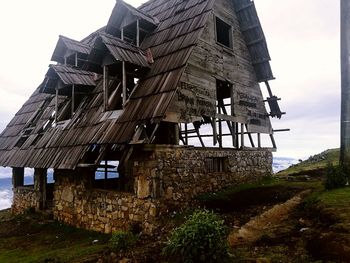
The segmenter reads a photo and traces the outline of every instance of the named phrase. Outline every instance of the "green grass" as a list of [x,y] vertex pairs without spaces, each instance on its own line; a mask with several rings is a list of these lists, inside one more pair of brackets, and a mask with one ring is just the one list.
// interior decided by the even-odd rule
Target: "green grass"
[[[105,250],[107,242],[110,236],[94,232],[63,225],[56,222],[42,220],[36,215],[14,217],[10,221],[0,222],[0,262],[15,263],[19,262],[23,263],[38,262],[80,262],[79,260],[102,252]],[[10,232],[6,233],[6,228],[11,228]],[[98,240],[97,244],[93,244],[93,240]]]
[[[334,165],[338,165],[339,163],[339,149],[329,149],[331,150],[327,150],[320,154],[311,157],[307,160],[300,163],[292,166],[276,174],[279,176],[282,176],[298,174],[306,174],[313,171],[323,169],[325,169],[329,163],[333,164]],[[318,159],[319,155],[320,156],[324,158],[322,161],[319,157]]]
[[265,177],[261,180],[255,183],[250,183],[242,184],[237,186],[229,187],[223,190],[216,192],[207,193],[199,195],[198,195],[196,199],[200,201],[215,200],[224,200],[229,199],[229,198],[232,194],[240,192],[246,190],[264,187],[267,187],[279,184],[281,183],[279,179],[275,177],[270,176],[266,176],[268,177]]
[[[344,209],[349,209],[349,214],[350,212],[350,187],[341,188],[333,190],[325,190],[323,186],[321,188],[321,186],[318,188],[305,200],[306,204],[311,204],[311,205],[315,204],[321,206],[325,208]],[[349,221],[350,219],[350,213],[349,215]]]

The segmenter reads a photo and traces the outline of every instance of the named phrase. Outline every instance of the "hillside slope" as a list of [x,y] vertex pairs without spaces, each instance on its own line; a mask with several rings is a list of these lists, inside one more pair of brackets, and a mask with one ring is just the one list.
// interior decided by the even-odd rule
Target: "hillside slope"
[[339,149],[329,149],[321,153],[311,156],[306,160],[294,165],[293,165],[286,169],[276,174],[279,176],[294,175],[313,175],[315,174],[320,175],[325,169],[329,163],[336,165],[339,163]]

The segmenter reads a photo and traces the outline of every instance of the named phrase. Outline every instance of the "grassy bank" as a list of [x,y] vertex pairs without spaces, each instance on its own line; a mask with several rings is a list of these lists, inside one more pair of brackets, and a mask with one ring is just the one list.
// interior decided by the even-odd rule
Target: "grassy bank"
[[326,168],[328,164],[338,165],[339,163],[339,149],[329,149],[319,154],[313,155],[315,156],[310,156],[308,159],[297,164],[293,165],[287,169],[277,173],[278,176],[297,175],[318,175]]
[[96,258],[96,255],[102,252],[105,248],[109,236],[89,231],[79,229],[63,225],[35,214],[29,214],[17,217],[11,217],[9,210],[0,211],[0,262],[15,263],[19,262],[23,263],[36,262],[82,262],[91,257]]

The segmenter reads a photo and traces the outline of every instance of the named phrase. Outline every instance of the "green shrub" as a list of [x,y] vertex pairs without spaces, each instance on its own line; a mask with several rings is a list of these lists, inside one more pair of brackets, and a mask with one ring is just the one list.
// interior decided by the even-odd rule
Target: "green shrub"
[[109,245],[111,249],[116,250],[124,250],[135,244],[137,239],[135,235],[134,236],[131,232],[119,231],[118,231],[113,233],[111,238],[109,241]]
[[181,262],[185,263],[204,262],[210,263],[219,262],[225,262],[228,258],[227,233],[227,229],[224,225],[223,220],[220,219],[219,216],[211,212],[203,210],[205,211],[197,211],[192,214],[184,224],[173,231],[167,245],[164,250],[164,254],[171,259],[171,262]]
[[333,164],[329,164],[327,165],[326,176],[326,180],[324,184],[324,185],[327,190],[335,189],[345,187],[348,181],[348,169],[347,169],[343,166],[340,165],[336,166],[331,165]]

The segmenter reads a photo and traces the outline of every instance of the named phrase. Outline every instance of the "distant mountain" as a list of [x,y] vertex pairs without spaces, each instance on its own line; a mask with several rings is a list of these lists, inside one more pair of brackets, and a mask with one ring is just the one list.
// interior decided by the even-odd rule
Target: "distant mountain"
[[293,158],[287,157],[274,157],[273,160],[273,169],[274,173],[276,173],[282,170],[286,169],[292,165],[297,164],[298,162],[298,160]]

